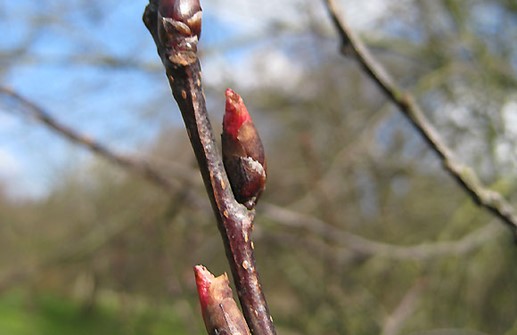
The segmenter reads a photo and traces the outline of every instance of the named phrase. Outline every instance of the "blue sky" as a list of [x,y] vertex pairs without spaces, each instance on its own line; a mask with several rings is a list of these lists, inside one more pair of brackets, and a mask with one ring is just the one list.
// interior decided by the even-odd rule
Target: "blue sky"
[[[138,154],[143,146],[151,141],[161,128],[182,124],[176,105],[172,100],[152,39],[140,19],[147,0],[116,1],[112,0],[0,0],[0,82],[36,102],[63,123],[102,142],[117,151]],[[323,21],[328,20],[320,1],[300,0],[275,1],[203,0],[203,29],[200,49],[210,51],[202,55],[204,81],[214,87],[229,81],[243,89],[251,89],[255,86],[265,85],[273,87],[281,81],[284,88],[295,87],[302,78],[307,64],[297,64],[283,48],[276,47],[287,41],[293,42],[293,35],[284,37],[269,26],[273,22],[279,25],[287,25],[291,31],[301,31],[308,11]],[[0,179],[7,183],[10,193],[17,195],[43,196],[66,169],[88,161],[90,154],[47,130],[38,123],[23,116],[6,99],[0,99]],[[372,27],[371,22],[384,14],[390,1],[374,0],[359,2],[352,0],[341,0],[341,5],[350,24],[358,31]],[[15,57],[5,57],[1,55],[18,48],[24,48],[25,52]],[[113,67],[102,62],[107,59],[117,59],[123,63]],[[219,44],[226,44],[226,49],[222,50]],[[241,43],[246,37],[251,43]],[[221,86],[221,101],[225,87]],[[482,16],[480,21],[492,19]],[[380,36],[378,30],[371,36]]]
[[[165,110],[176,109],[168,95],[168,88],[151,38],[141,21],[141,16],[147,1],[99,1],[100,7],[84,5],[79,1],[46,1],[23,0],[0,2],[0,29],[3,33],[0,42],[0,49],[8,51],[22,46],[28,39],[27,53],[8,62],[8,71],[0,72],[2,85],[8,86],[38,104],[64,123],[107,144],[114,149],[125,152],[136,152],[137,148],[151,139],[163,125],[180,123],[179,114]],[[3,101],[0,105],[0,178],[7,179],[10,192],[19,195],[43,195],[58,178],[63,169],[88,158],[89,154],[48,131],[44,127],[14,111],[14,106]],[[129,66],[123,67],[104,66],[96,61],[100,56],[111,57],[151,67],[151,69]],[[205,41],[217,39],[218,33],[212,37],[211,31],[217,32],[224,31],[224,25],[207,15],[203,35]],[[30,26],[33,19],[46,22],[37,30]],[[57,16],[58,11],[65,14]]]
[[[20,49],[26,50],[23,54],[0,58],[4,70],[0,70],[1,84],[9,87],[38,104],[61,122],[121,152],[138,153],[138,149],[150,141],[162,127],[181,124],[179,114],[170,94],[153,42],[141,19],[146,0],[119,1],[111,0],[98,1],[76,0],[67,1],[39,0],[0,0],[0,53]],[[286,71],[294,82],[302,72],[281,52],[260,51],[271,49],[268,43],[278,43],[279,36],[266,36],[267,24],[273,20],[295,25],[301,22],[297,16],[306,14],[300,10],[305,0],[288,0],[280,11],[277,1],[249,2],[222,0],[203,0],[203,29],[200,49],[209,50],[223,42],[228,44],[226,50],[217,49],[202,58],[205,83],[217,85],[229,80],[243,87],[266,84],[275,85],[281,77],[285,84]],[[9,193],[20,196],[43,196],[65,170],[88,161],[90,154],[49,131],[42,125],[21,115],[17,107],[0,98],[0,179],[7,183]],[[260,79],[249,74],[251,68],[258,69],[262,66],[251,54],[267,57],[268,66],[261,70]],[[108,57],[126,62],[128,66],[104,66],[98,59]],[[251,43],[231,44],[247,36],[252,36]]]

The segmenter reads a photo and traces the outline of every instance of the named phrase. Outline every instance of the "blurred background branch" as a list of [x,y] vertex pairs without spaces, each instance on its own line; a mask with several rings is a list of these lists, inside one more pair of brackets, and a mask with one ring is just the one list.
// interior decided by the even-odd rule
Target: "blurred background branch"
[[517,218],[511,205],[498,192],[487,189],[483,186],[473,169],[464,164],[460,163],[436,130],[430,123],[412,95],[398,87],[393,79],[383,66],[378,63],[358,36],[354,33],[340,16],[334,0],[324,0],[327,8],[341,40],[341,51],[345,56],[352,55],[358,60],[364,70],[386,95],[401,111],[408,119],[442,161],[444,167],[467,193],[471,196],[474,202],[485,208],[503,221],[511,230],[517,242]]

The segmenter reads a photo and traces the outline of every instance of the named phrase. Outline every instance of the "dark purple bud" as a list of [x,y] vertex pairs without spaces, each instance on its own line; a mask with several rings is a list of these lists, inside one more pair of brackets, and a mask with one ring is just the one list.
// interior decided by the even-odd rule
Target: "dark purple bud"
[[199,0],[162,0],[159,2],[158,13],[157,27],[159,43],[163,46],[165,51],[164,55],[166,60],[171,62],[176,65],[185,66],[191,64],[197,60],[197,46],[201,31],[202,11],[200,5]]
[[[176,31],[185,36],[197,36],[199,38],[201,31],[201,21],[202,11],[199,0],[161,0],[159,4],[159,14],[161,18],[166,20]],[[166,26],[166,30],[169,30]]]

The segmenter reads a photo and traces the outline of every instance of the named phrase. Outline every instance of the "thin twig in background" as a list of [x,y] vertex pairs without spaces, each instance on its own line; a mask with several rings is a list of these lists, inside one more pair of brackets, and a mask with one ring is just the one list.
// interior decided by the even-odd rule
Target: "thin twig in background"
[[[338,244],[336,245],[344,248],[342,252],[353,252],[360,256],[367,257],[379,257],[396,260],[406,260],[425,261],[439,257],[466,254],[483,245],[500,234],[502,229],[495,225],[490,223],[482,227],[477,229],[458,240],[452,241],[441,241],[425,244],[427,243],[411,246],[400,246],[371,240],[349,232],[340,229],[326,222],[314,217],[305,215],[277,206],[270,204],[263,204],[263,210],[265,216],[282,224],[282,226],[305,230],[324,239]],[[337,253],[342,253],[338,249]]]
[[193,196],[189,186],[191,183],[182,176],[180,182],[176,183],[173,182],[146,160],[142,159],[136,159],[123,155],[112,150],[105,145],[87,135],[82,134],[59,121],[39,105],[23,96],[17,92],[7,87],[0,86],[0,95],[4,95],[12,99],[14,103],[20,105],[23,112],[43,124],[53,132],[78,145],[84,147],[93,153],[120,167],[125,171],[141,177],[155,185],[174,198],[178,206],[187,203],[200,208],[205,207],[201,200],[197,197]]
[[346,56],[352,55],[360,64],[365,72],[378,86],[385,95],[399,108],[402,113],[411,123],[430,147],[440,158],[444,167],[471,198],[477,204],[502,220],[511,230],[517,240],[517,218],[511,205],[499,193],[484,187],[475,173],[471,168],[460,162],[448,147],[426,117],[413,96],[400,88],[382,65],[376,61],[362,41],[348,25],[339,13],[334,0],[324,0],[328,12],[341,41],[341,52]]
[[153,183],[158,184],[168,193],[176,193],[177,189],[171,182],[161,174],[157,173],[155,169],[151,168],[147,162],[142,160],[138,161],[120,154],[115,154],[105,146],[85,135],[80,134],[56,120],[41,107],[12,90],[6,87],[0,86],[0,93],[9,97],[17,103],[22,105],[24,110],[32,117],[46,125],[50,129],[63,136],[72,142],[78,144],[87,148],[93,152],[116,164],[141,176],[152,181]]

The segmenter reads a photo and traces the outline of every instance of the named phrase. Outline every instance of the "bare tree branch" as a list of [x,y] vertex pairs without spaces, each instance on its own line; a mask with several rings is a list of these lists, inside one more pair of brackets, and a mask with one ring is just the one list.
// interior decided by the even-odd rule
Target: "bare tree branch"
[[23,110],[32,117],[46,125],[47,127],[71,141],[84,147],[112,162],[143,177],[152,181],[153,183],[158,184],[168,193],[172,194],[176,193],[176,187],[165,177],[149,166],[147,162],[142,160],[137,161],[119,154],[115,154],[104,145],[86,136],[79,133],[64,125],[55,119],[42,108],[38,105],[27,99],[9,88],[0,86],[0,94],[8,96],[17,103],[23,106]]
[[197,53],[197,45],[201,30],[201,7],[198,0],[151,0],[145,10],[143,19],[156,44],[158,53],[165,68],[168,81],[175,99],[180,109],[203,179],[218,224],[245,318],[253,334],[259,335],[272,335],[276,333],[260,283],[256,267],[253,246],[250,236],[252,230],[255,211],[249,210],[235,200],[221,157],[218,151],[206,108],[201,78],[201,68]]
[[444,167],[471,198],[476,203],[503,221],[511,230],[517,242],[517,218],[512,207],[501,194],[484,187],[475,173],[471,168],[461,163],[447,146],[438,133],[428,120],[413,96],[400,88],[382,65],[376,61],[360,38],[355,33],[338,13],[337,7],[334,0],[324,0],[328,12],[341,41],[341,51],[345,56],[352,55],[360,64],[365,72],[377,85],[386,96],[399,108],[402,113],[411,123],[429,146],[440,158]]
[[176,199],[175,203],[179,206],[188,202],[200,208],[206,207],[199,197],[194,196],[190,191],[190,187],[186,187],[189,182],[185,180],[184,173],[180,173],[180,182],[174,183],[155,167],[145,160],[128,157],[113,151],[103,144],[93,139],[89,136],[82,134],[59,121],[39,105],[7,87],[0,86],[0,95],[5,95],[22,107],[21,111],[40,122],[52,131],[70,141],[89,150],[93,153],[120,167],[126,171],[139,176],[149,181]]
[[458,241],[437,242],[412,246],[399,246],[370,240],[360,236],[340,229],[314,217],[304,215],[270,204],[263,205],[264,215],[283,225],[305,230],[323,238],[343,246],[347,251],[351,250],[354,252],[364,256],[372,256],[398,260],[410,260],[423,261],[442,256],[459,255],[466,254],[474,250],[497,236],[501,231],[498,226],[492,224],[488,224],[468,234]]

